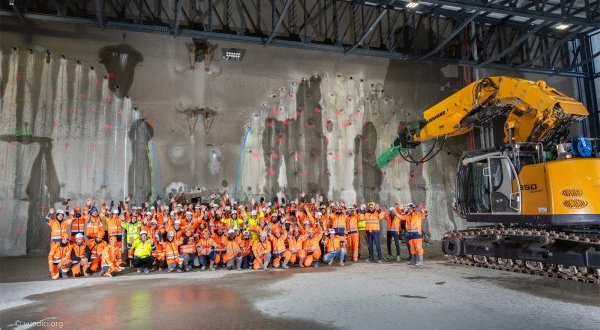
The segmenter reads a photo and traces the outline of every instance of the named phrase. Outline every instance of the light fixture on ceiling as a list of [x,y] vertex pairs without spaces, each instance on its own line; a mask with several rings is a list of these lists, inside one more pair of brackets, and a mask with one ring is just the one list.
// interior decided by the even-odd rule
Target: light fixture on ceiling
[[419,5],[419,1],[417,0],[411,0],[406,6],[407,8],[414,9]]
[[562,23],[561,23],[555,27],[555,29],[560,30],[565,30],[570,27],[570,24]]
[[242,58],[246,50],[234,48],[226,48],[224,49],[223,50],[223,59],[229,61],[241,61]]

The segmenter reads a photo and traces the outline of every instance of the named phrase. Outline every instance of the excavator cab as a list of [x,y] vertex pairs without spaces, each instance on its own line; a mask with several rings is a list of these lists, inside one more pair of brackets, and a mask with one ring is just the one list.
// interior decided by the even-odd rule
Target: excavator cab
[[463,218],[468,215],[503,214],[521,214],[521,189],[517,172],[513,163],[513,158],[508,156],[512,153],[501,151],[485,153],[467,154],[461,159],[457,173],[456,200],[456,209]]

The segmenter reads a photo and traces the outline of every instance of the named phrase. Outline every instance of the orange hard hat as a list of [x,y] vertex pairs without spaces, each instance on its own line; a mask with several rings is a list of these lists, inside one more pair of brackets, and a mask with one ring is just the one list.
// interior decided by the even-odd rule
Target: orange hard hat
[[75,206],[74,211],[74,212],[79,213],[81,212],[81,207],[79,206]]
[[117,241],[117,237],[115,236],[110,236],[109,241],[111,243],[115,242]]
[[61,235],[61,239],[69,239],[69,234],[67,233],[62,233]]
[[97,232],[96,233],[96,238],[103,238],[104,236],[104,232],[100,231],[99,231]]

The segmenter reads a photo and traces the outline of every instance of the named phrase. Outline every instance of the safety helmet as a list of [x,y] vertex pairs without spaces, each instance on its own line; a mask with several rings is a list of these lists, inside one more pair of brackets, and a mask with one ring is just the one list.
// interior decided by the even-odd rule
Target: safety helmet
[[174,222],[174,224],[181,224],[181,221],[178,219],[177,218]]
[[244,230],[242,234],[242,235],[246,237],[250,235],[250,232],[248,230]]
[[263,231],[260,233],[260,237],[266,238],[268,236],[267,232]]
[[115,236],[110,236],[109,241],[109,243],[113,243],[117,242],[117,237]]
[[176,234],[172,231],[168,231],[167,236],[168,237],[174,237],[175,235]]
[[83,238],[84,238],[84,235],[81,233],[77,233],[75,236],[76,239]]
[[79,206],[75,206],[74,211],[76,213],[80,213],[81,211],[81,207]]
[[184,214],[187,216],[188,215],[192,215],[192,212],[188,211]]
[[63,233],[62,235],[61,233],[61,239],[64,240],[66,239],[67,240],[69,239],[69,235],[67,233]]
[[119,214],[119,213],[118,209],[113,209],[111,213],[114,214]]
[[235,230],[233,229],[229,229],[227,232],[227,234],[235,234]]
[[335,229],[331,228],[328,230],[329,234],[335,234]]
[[65,215],[65,211],[62,209],[58,209],[56,212],[57,216],[59,214]]
[[251,213],[252,217],[253,216],[257,215],[257,211],[256,210],[252,210]]
[[140,236],[146,234],[147,235],[148,234],[147,231],[143,230],[140,232]]

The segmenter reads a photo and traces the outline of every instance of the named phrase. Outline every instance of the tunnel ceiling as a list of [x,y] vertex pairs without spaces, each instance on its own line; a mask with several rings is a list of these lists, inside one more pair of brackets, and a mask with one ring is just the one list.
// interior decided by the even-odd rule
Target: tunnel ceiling
[[462,0],[446,1],[440,0],[410,1],[286,0],[90,0],[34,1],[1,1],[0,15],[19,17],[24,24],[34,20],[58,21],[117,29],[211,39],[228,40],[260,44],[292,47],[402,59],[406,59],[517,71],[583,77],[597,74],[585,68],[597,54],[587,51],[585,39],[600,30],[600,0],[486,0],[470,1]]

